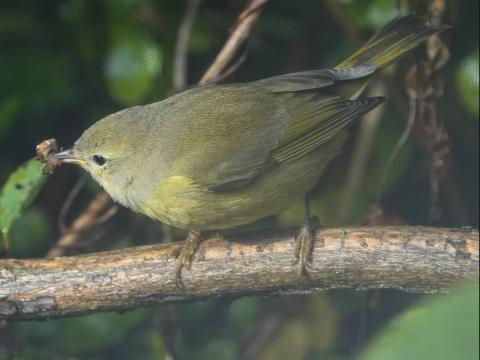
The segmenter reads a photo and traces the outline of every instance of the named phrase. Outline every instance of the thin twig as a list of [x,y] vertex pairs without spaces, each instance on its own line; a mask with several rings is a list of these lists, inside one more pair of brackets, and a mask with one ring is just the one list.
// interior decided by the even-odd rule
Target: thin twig
[[193,258],[191,270],[182,271],[182,286],[178,286],[175,276],[176,259],[174,255],[182,245],[175,243],[135,247],[120,250],[69,257],[59,257],[51,259],[0,259],[0,318],[17,319],[38,319],[50,316],[68,316],[103,311],[122,310],[156,304],[182,302],[223,296],[234,297],[257,294],[306,293],[321,289],[346,288],[356,289],[393,288],[418,292],[431,292],[445,290],[454,283],[469,279],[478,279],[478,259],[479,235],[477,230],[399,226],[394,227],[323,228],[316,232],[308,279],[298,279],[298,266],[292,264],[294,237],[299,228],[258,233],[230,235],[227,242],[214,236],[204,241]]
[[247,341],[241,345],[242,352],[238,359],[245,360],[258,359],[260,353],[271,340],[273,339],[280,329],[286,322],[290,318],[282,312],[276,312],[258,320],[256,325],[255,323],[249,332]]
[[218,77],[210,79],[210,80],[204,83],[204,85],[213,84],[219,83],[223,81],[238,70],[238,69],[243,63],[246,59],[248,52],[247,47],[245,47],[245,49],[242,53],[241,55],[235,63],[230,66],[219,75]]
[[[362,182],[370,155],[377,130],[385,107],[381,107],[375,111],[368,114],[362,119],[359,132],[355,140],[354,150],[352,152],[353,156],[350,161],[344,184],[342,186],[341,196],[339,200],[335,218],[335,224],[344,224],[349,219],[358,190]],[[365,42],[361,35],[351,22],[341,6],[335,0],[324,0],[324,3],[343,32],[355,45],[360,46]],[[382,94],[386,88],[384,79],[380,76],[380,80],[374,85],[381,89],[375,92]]]
[[79,178],[70,192],[62,205],[58,219],[58,228],[61,234],[64,234],[68,228],[66,224],[66,218],[68,213],[71,208],[74,201],[78,195],[85,184],[87,177],[84,175]]
[[213,62],[199,81],[199,85],[203,85],[210,82],[213,79],[219,78],[239,50],[248,38],[252,27],[260,13],[261,10],[268,0],[253,0],[248,3],[235,22],[228,39],[221,50],[218,54]]
[[47,258],[59,256],[63,255],[66,249],[73,247],[81,238],[86,231],[93,228],[94,226],[107,221],[115,214],[118,208],[113,202],[106,192],[100,192],[95,197],[81,214],[72,223],[64,232],[60,238],[46,255]]
[[[373,145],[378,128],[383,114],[385,110],[385,105],[369,113],[361,120],[360,129],[356,138],[354,148],[352,152],[352,157],[349,161],[349,165],[344,184],[342,184],[342,189],[337,209],[335,220],[335,224],[344,224],[348,221],[353,208],[353,204],[356,198],[364,177],[368,161],[370,158]],[[375,83],[376,88],[374,93],[384,93],[386,84],[382,81]]]
[[178,325],[177,327],[178,320],[177,319],[176,308],[174,304],[170,305],[159,307],[155,315],[155,327],[163,339],[165,350],[165,360],[174,360],[179,359],[178,354],[177,347],[175,339]]
[[379,206],[386,182],[390,169],[399,153],[401,149],[404,145],[408,139],[411,133],[413,126],[415,122],[416,114],[416,106],[417,100],[412,97],[409,100],[409,113],[407,123],[405,128],[402,134],[391,153],[386,164],[379,182],[379,187],[375,197],[374,205]]
[[176,44],[173,67],[173,87],[176,92],[180,91],[186,88],[187,84],[187,57],[191,34],[193,26],[201,0],[188,0],[187,6],[184,17],[179,28]]

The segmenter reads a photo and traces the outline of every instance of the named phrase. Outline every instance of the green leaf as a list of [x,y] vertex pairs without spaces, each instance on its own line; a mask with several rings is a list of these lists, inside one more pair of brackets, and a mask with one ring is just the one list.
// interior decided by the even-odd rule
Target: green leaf
[[108,87],[111,94],[114,99],[124,104],[130,105],[138,103],[148,94],[160,72],[162,61],[162,55],[156,43],[147,37],[132,33],[125,33],[120,31],[116,36],[112,46],[107,56],[105,67],[105,73]]
[[373,341],[359,359],[363,360],[398,359],[408,359],[412,360],[423,359],[447,360],[452,359],[479,359],[479,290],[478,282],[461,289],[456,289],[448,295],[440,295],[430,298],[407,312],[397,319]]
[[456,85],[462,101],[469,112],[478,119],[479,113],[479,52],[478,49],[472,54],[462,61],[458,69],[456,76]]
[[32,201],[35,197],[47,178],[43,173],[43,165],[35,159],[32,159],[19,167],[10,175],[2,189],[0,195],[0,244],[4,247],[8,247],[8,240],[9,232],[15,220],[21,215],[23,211]]

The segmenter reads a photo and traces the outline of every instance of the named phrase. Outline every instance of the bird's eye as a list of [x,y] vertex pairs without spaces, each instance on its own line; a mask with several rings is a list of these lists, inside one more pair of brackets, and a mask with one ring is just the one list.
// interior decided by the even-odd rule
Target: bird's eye
[[106,158],[100,155],[94,155],[93,158],[94,161],[97,165],[102,166],[107,162]]

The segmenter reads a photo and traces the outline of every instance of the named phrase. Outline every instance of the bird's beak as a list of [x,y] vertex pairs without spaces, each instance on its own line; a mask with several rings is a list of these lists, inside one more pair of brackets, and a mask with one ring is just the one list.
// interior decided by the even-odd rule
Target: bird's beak
[[74,154],[74,153],[71,148],[67,150],[63,151],[49,156],[49,159],[58,160],[60,160],[66,163],[71,163],[76,164],[81,166],[85,164],[85,160]]

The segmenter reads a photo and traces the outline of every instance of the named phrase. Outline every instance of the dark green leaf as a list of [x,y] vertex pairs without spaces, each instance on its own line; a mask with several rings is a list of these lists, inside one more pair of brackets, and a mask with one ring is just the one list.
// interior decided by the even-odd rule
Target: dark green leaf
[[46,180],[47,176],[43,174],[43,165],[35,159],[32,159],[27,162],[15,170],[9,177],[2,189],[0,195],[0,242],[4,246],[8,246],[8,234],[15,220],[21,215],[23,211],[32,201]]
[[461,289],[456,289],[451,294],[435,296],[410,310],[397,319],[383,332],[374,340],[360,358],[364,360],[427,359],[444,360],[455,359],[479,359],[479,292],[478,283]]
[[477,118],[479,114],[479,53],[477,49],[476,53],[470,55],[461,63],[457,72],[456,80],[457,88],[461,96],[460,95],[462,101],[470,113]]

